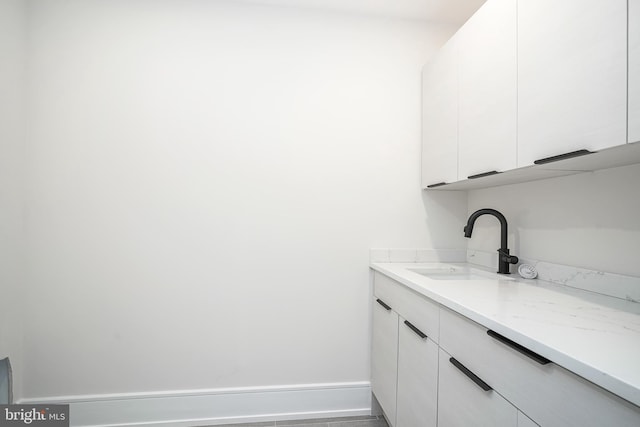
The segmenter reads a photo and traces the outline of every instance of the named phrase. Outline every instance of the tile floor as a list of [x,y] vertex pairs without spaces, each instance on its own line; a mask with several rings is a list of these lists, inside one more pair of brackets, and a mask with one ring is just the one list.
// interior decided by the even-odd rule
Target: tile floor
[[388,425],[382,416],[362,416],[358,417],[330,418],[320,419],[298,420],[265,422],[261,423],[235,424],[231,424],[217,427],[388,427]]

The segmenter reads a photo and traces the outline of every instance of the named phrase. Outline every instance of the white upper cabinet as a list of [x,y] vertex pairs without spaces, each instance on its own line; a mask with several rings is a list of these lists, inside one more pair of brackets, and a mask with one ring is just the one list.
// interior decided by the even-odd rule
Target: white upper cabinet
[[516,168],[517,70],[517,34],[516,30],[517,16],[516,0],[490,0],[482,6],[460,30],[458,34],[459,62],[459,163],[458,180],[465,179],[469,176],[494,171],[503,171]]
[[[640,0],[488,0],[423,69],[423,126],[422,187],[448,190],[481,188],[631,164],[640,162],[640,149],[633,143],[640,142]],[[575,159],[568,159],[573,153],[586,150],[600,153]],[[506,173],[480,179],[467,179],[488,175],[495,171]]]
[[531,165],[537,160],[583,149],[592,151],[627,143],[627,0],[518,0],[518,167]]
[[423,140],[422,149],[422,187],[426,188],[432,185],[447,182],[457,181],[458,139],[458,90],[457,41],[455,35],[423,69],[422,82],[422,136]]
[[629,91],[628,130],[628,142],[640,142],[640,0],[629,0]]

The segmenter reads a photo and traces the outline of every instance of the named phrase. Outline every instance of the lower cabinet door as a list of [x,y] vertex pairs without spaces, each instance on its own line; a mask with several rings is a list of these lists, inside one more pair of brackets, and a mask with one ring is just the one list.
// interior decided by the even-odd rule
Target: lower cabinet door
[[409,322],[399,317],[398,377],[396,427],[435,427],[437,422],[438,352],[438,346],[419,329]]
[[491,385],[483,383],[481,378],[474,377],[473,372],[469,371],[465,372],[465,367],[456,362],[448,353],[440,348],[439,363],[438,427],[466,427],[470,426],[479,427],[516,427],[518,423],[518,410],[496,392],[490,389],[486,390]]
[[539,425],[533,421],[523,413],[519,411],[518,412],[518,422],[517,426],[520,427],[539,427]]
[[379,299],[374,299],[373,306],[373,313],[372,358],[371,362],[372,378],[372,390],[391,425],[395,426],[396,412],[396,395],[398,350],[398,315],[383,301]]

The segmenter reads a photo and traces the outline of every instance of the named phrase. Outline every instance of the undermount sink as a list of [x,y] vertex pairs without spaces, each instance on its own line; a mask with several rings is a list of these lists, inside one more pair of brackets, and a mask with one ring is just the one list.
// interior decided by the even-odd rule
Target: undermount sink
[[434,280],[479,280],[504,279],[511,280],[510,278],[502,277],[496,274],[465,267],[455,267],[438,268],[409,268],[408,270]]

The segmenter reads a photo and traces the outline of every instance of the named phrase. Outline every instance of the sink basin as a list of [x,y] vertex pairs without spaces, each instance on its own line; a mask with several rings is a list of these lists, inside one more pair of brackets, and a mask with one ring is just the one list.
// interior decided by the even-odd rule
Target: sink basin
[[487,277],[476,274],[470,273],[418,273],[435,280],[486,280]]
[[408,270],[434,280],[475,280],[508,279],[504,277],[497,277],[496,274],[464,267],[448,267],[444,268],[409,268]]

